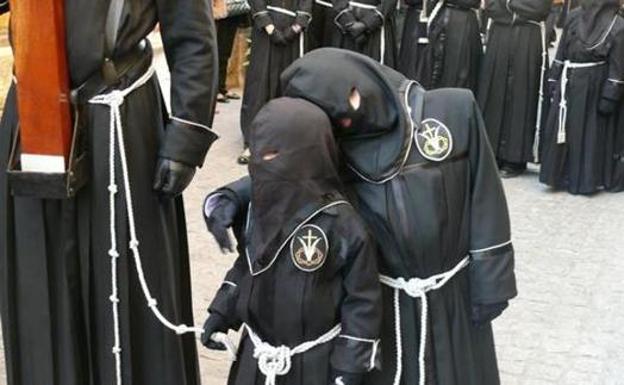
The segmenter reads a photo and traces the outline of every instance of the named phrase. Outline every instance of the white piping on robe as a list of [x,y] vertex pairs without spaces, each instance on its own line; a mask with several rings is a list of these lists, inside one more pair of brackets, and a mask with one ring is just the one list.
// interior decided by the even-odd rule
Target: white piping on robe
[[[112,350],[115,359],[116,377],[116,385],[122,385],[121,338],[119,316],[119,306],[117,266],[117,261],[120,256],[117,243],[116,198],[118,191],[116,176],[116,147],[119,146],[119,153],[127,214],[128,225],[130,237],[129,248],[131,249],[139,281],[144,295],[151,311],[161,324],[175,332],[179,335],[192,332],[198,334],[203,333],[203,328],[184,325],[174,325],[158,309],[156,300],[152,295],[146,281],[139,250],[139,241],[137,235],[132,195],[124,137],[123,121],[121,115],[121,108],[127,96],[147,83],[153,76],[155,72],[154,66],[150,66],[148,70],[130,86],[122,90],[114,90],[108,93],[94,96],[88,103],[102,105],[109,107],[109,183],[108,187],[109,195],[109,226],[111,245],[108,254],[111,260],[111,285],[112,291],[109,299],[112,305],[114,336],[114,344]],[[214,336],[216,340],[220,340],[221,336]]]
[[419,385],[426,385],[426,376],[425,359],[428,323],[428,302],[427,293],[441,288],[451,279],[468,265],[470,261],[470,257],[468,256],[463,259],[453,268],[446,272],[432,276],[426,279],[416,278],[407,279],[403,278],[392,278],[381,274],[380,279],[381,283],[394,289],[394,304],[395,332],[397,356],[397,367],[393,385],[400,385],[402,374],[402,362],[403,356],[400,307],[400,295],[401,291],[405,292],[410,298],[419,298],[421,301],[420,329],[419,353],[418,357],[419,367]]
[[379,60],[381,64],[385,64],[386,41],[385,32],[385,18],[383,14],[379,11],[375,5],[361,3],[356,1],[350,1],[349,3],[351,7],[359,8],[364,9],[371,10],[375,11],[382,20],[382,24],[380,32],[380,60]]
[[302,343],[292,349],[284,345],[277,347],[273,346],[263,340],[253,331],[249,325],[243,324],[254,346],[253,356],[257,361],[258,367],[260,371],[265,377],[265,385],[276,385],[276,377],[286,375],[292,367],[292,358],[296,355],[304,353],[316,347],[329,342],[336,338],[341,333],[341,324],[337,325],[329,331],[315,340]]
[[562,144],[566,143],[566,139],[567,112],[568,108],[567,103],[567,87],[569,80],[569,69],[583,69],[597,67],[606,64],[606,61],[594,62],[573,62],[566,60],[563,67],[560,82],[561,91],[560,92],[559,115],[558,125],[557,144]]

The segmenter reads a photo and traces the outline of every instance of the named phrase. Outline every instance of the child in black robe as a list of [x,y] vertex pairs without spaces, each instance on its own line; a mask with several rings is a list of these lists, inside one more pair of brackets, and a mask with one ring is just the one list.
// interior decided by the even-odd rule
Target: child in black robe
[[243,333],[236,362],[230,372],[228,385],[325,385],[329,384],[356,385],[362,381],[363,374],[375,368],[378,349],[381,319],[381,289],[378,279],[375,248],[355,211],[344,198],[338,171],[338,154],[329,119],[319,107],[299,99],[282,98],[270,102],[259,113],[252,125],[250,134],[252,195],[240,256],[229,273],[210,307],[210,316],[206,322],[203,343],[210,348],[220,348],[211,338],[212,334],[242,327]]

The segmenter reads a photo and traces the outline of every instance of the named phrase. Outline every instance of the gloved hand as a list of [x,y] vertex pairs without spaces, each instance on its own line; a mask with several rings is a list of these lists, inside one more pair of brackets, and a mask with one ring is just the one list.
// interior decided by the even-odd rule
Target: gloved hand
[[472,321],[478,328],[492,321],[502,314],[503,311],[508,307],[509,303],[508,301],[492,304],[473,304],[472,309]]
[[223,343],[213,341],[211,337],[213,333],[221,332],[222,333],[226,333],[228,329],[226,325],[225,320],[221,315],[215,313],[210,315],[205,322],[203,328],[204,330],[201,336],[201,341],[202,345],[209,349],[223,351],[227,349]]
[[237,203],[233,201],[225,194],[209,196],[205,202],[209,201],[214,205],[208,214],[206,208],[206,203],[204,205],[204,219],[207,226],[208,230],[213,236],[217,242],[222,252],[233,252],[234,250],[233,243],[228,230],[232,225],[238,209]]
[[332,369],[330,378],[329,385],[360,385],[363,381],[364,375],[360,373],[356,374],[357,373],[351,373],[343,372],[338,370]]
[[599,102],[598,109],[599,112],[604,115],[611,115],[616,109],[619,103],[611,99],[601,98]]
[[192,180],[196,172],[196,168],[183,163],[164,158],[159,158],[157,165],[153,189],[170,198],[178,196],[186,189]]
[[291,43],[297,39],[302,31],[302,27],[297,24],[293,24],[293,25],[287,27],[283,32],[283,36],[285,40],[287,43]]
[[277,46],[284,46],[288,43],[287,42],[281,30],[277,29],[275,29],[269,36],[271,43]]

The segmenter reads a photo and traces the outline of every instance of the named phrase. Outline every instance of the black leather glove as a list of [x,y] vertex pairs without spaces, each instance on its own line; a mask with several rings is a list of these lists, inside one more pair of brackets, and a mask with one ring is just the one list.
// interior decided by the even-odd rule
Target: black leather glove
[[226,333],[228,329],[225,320],[221,315],[215,313],[210,315],[205,322],[203,328],[203,332],[201,336],[201,341],[202,345],[209,349],[222,351],[226,350],[225,345],[219,342],[213,341],[211,337],[213,333],[219,332]]
[[376,12],[370,12],[361,19],[361,20],[365,25],[368,32],[372,33],[378,30],[383,26],[384,20],[380,14]]
[[[227,195],[223,194],[217,195],[208,196],[204,204],[204,219],[207,226],[208,230],[213,236],[217,242],[222,252],[233,252],[234,250],[233,243],[228,230],[232,225],[237,212],[238,212],[238,204],[230,199]],[[214,200],[214,206],[207,217],[206,213],[206,202],[210,199]]]
[[271,43],[277,46],[284,46],[288,43],[287,42],[281,30],[277,29],[275,29],[269,36]]
[[160,158],[158,161],[153,188],[168,197],[172,198],[181,194],[188,186],[192,180],[196,172],[196,168],[182,163],[164,158]]
[[492,304],[473,304],[472,309],[472,320],[474,324],[478,327],[482,326],[492,321],[501,315],[506,308],[508,307],[509,303],[508,301]]
[[605,98],[601,98],[600,102],[599,100],[598,110],[601,114],[606,115],[611,115],[616,109],[618,105],[618,102],[610,99]]
[[363,381],[364,374],[359,373],[359,374],[343,372],[338,370],[332,369],[329,382],[329,385],[360,385]]
[[300,32],[294,31],[296,30],[292,27],[294,26],[287,26],[289,27],[285,28],[282,34],[286,42],[289,44],[296,40],[299,36],[301,29],[299,29]]

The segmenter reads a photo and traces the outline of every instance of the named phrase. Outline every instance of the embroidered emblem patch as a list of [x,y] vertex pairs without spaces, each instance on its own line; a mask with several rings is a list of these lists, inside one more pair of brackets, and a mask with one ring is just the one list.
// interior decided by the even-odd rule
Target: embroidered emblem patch
[[305,272],[312,272],[320,268],[324,263],[327,257],[328,247],[328,243],[327,236],[321,228],[315,225],[308,224],[300,228],[294,235],[291,241],[290,247],[292,260],[296,267]]
[[453,147],[453,139],[450,130],[441,122],[435,119],[430,118],[422,121],[420,125],[416,130],[414,140],[421,155],[429,160],[439,162],[444,160],[451,154]]

